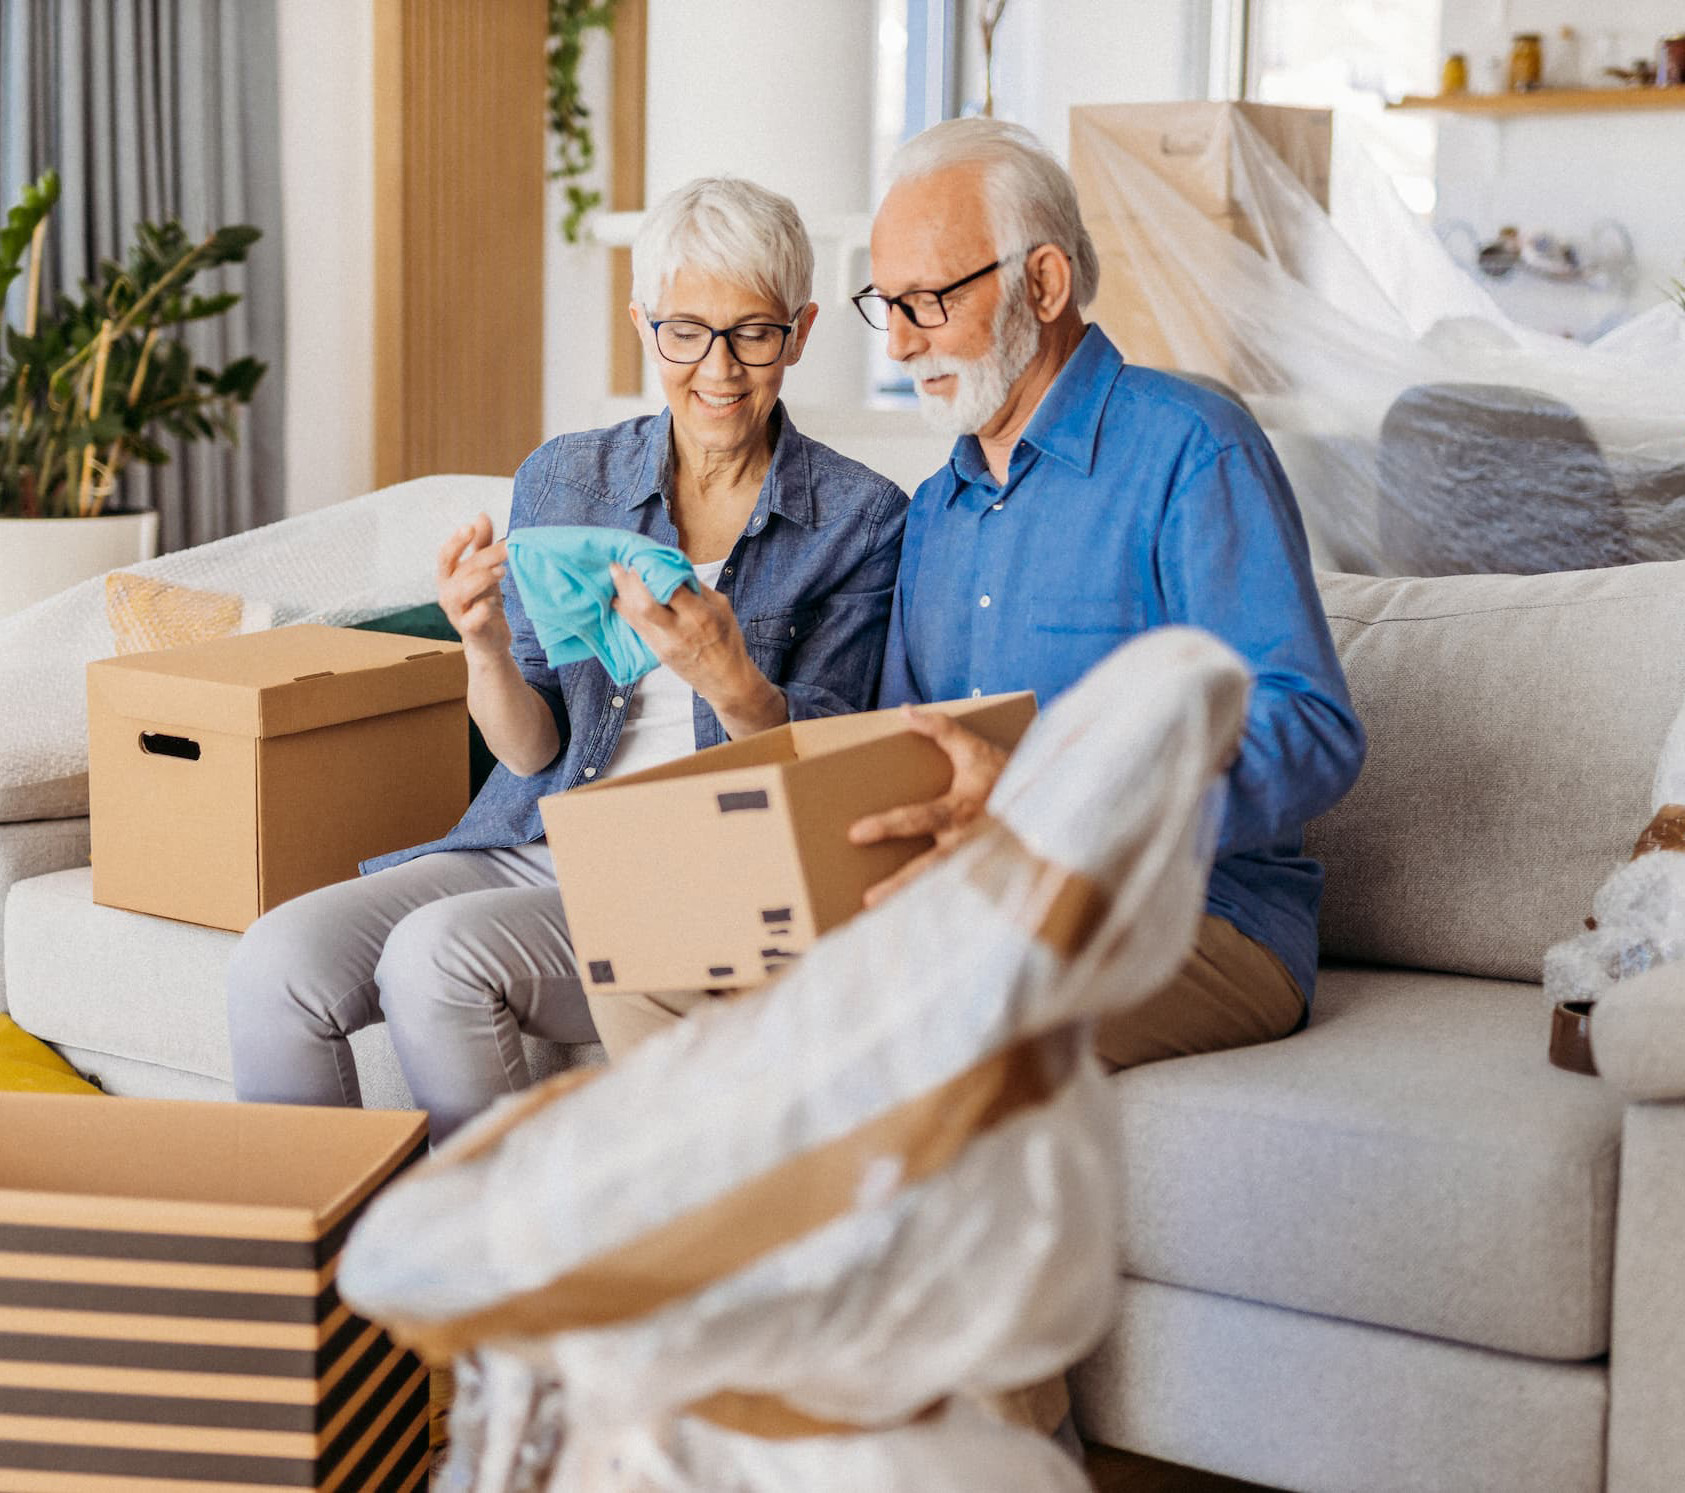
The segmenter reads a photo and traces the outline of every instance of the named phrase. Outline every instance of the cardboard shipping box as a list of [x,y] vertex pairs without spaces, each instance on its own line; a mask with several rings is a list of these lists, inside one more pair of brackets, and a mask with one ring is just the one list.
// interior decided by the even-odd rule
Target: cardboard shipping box
[[339,1301],[334,1284],[339,1251],[357,1216],[380,1185],[426,1150],[426,1119],[416,1113],[0,1093],[0,1493],[49,1488],[186,1487],[403,1490],[424,1486],[428,1468],[428,1378],[421,1362]]
[[[545,798],[540,806],[585,987],[593,994],[754,986],[859,910],[866,889],[927,848],[929,841],[855,847],[847,841],[848,826],[865,814],[939,796],[951,780],[949,759],[934,743],[906,729],[898,710],[797,722],[636,774]],[[932,705],[1005,749],[1012,750],[1036,714],[1033,694],[1018,693]]]
[[[1120,156],[1145,169],[1218,228],[1255,249],[1262,247],[1240,202],[1245,190],[1236,165],[1236,132],[1249,126],[1326,211],[1329,202],[1332,141],[1332,111],[1244,102],[1183,102],[1076,106],[1071,111],[1070,166],[1084,221],[1093,238],[1101,269],[1098,293],[1089,311],[1132,363],[1171,368],[1181,366],[1220,376],[1229,373],[1236,349],[1201,345],[1197,357],[1175,355],[1154,300],[1154,281],[1162,271],[1175,284],[1179,245],[1165,238],[1161,222],[1149,205],[1133,201],[1107,163]],[[1200,329],[1192,322],[1180,329],[1184,348]]]
[[236,931],[290,897],[356,875],[358,861],[440,837],[458,821],[468,802],[466,667],[460,644],[315,625],[299,625],[184,647],[99,661],[87,666],[93,897],[98,903]]

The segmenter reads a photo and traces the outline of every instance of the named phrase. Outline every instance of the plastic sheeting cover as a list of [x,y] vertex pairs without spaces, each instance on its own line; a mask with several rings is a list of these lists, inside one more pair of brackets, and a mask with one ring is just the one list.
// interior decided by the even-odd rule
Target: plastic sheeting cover
[[[1103,1333],[1115,1284],[1114,1225],[1121,1182],[1107,1092],[1079,1022],[1157,990],[1186,957],[1203,903],[1221,797],[1215,783],[1238,738],[1249,688],[1245,666],[1220,642],[1188,629],[1164,629],[1120,648],[1036,721],[996,786],[987,828],[904,892],[825,937],[774,986],[703,1010],[645,1043],[600,1077],[551,1099],[518,1096],[459,1134],[430,1165],[380,1195],[347,1244],[338,1281],[355,1308],[438,1350],[440,1330],[467,1321],[487,1359],[456,1435],[475,1449],[446,1486],[483,1492],[631,1489],[959,1493],[1086,1486],[1076,1468],[1044,1438],[987,1423],[948,1396],[1012,1390],[1063,1370]],[[668,1298],[585,1323],[605,1292],[647,1291],[746,1230],[779,1230],[821,1184],[815,1154],[1028,1042],[1043,1063],[1063,1054],[1051,1095],[973,1133],[941,1170],[903,1175],[907,1155],[877,1143],[855,1158],[841,1207]],[[724,1429],[686,1410],[726,1391],[774,1395],[803,1415],[875,1429],[866,1434],[767,1439]],[[1099,914],[1087,938],[1062,943],[1046,931],[1069,872],[1079,872]],[[625,1252],[688,1223],[691,1231],[660,1266]],[[793,1157],[802,1167],[773,1200],[752,1191]],[[549,1481],[528,1482],[542,1446],[562,1447]],[[748,1217],[717,1210],[748,1192],[765,1204]]]
[[1365,148],[1358,123],[1341,118],[1335,131],[1328,212],[1239,111],[1212,125],[1213,105],[1143,106],[1144,117],[1188,121],[1182,139],[1204,137],[1212,160],[1188,163],[1187,176],[1227,182],[1227,212],[1214,218],[1106,131],[1101,118],[1122,110],[1072,110],[1072,146],[1094,182],[1083,211],[1106,219],[1102,277],[1127,276],[1157,321],[1175,369],[1218,379],[1242,398],[1271,436],[1299,498],[1319,565],[1371,574],[1529,573],[1685,557],[1685,316],[1672,304],[1655,307],[1588,346],[1554,338],[1512,323],[1401,200]]

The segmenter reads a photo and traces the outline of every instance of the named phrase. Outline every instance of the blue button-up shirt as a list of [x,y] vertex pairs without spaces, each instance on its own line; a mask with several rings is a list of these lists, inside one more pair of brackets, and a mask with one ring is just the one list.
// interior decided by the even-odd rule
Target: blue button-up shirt
[[[877,685],[908,503],[898,485],[798,432],[780,402],[773,417],[777,430],[772,461],[752,513],[725,562],[716,588],[731,601],[753,663],[784,692],[792,720],[868,709]],[[507,847],[532,842],[545,834],[537,800],[600,776],[616,752],[632,690],[617,688],[596,659],[552,669],[509,575],[502,592],[513,636],[512,653],[523,677],[552,710],[561,744],[557,757],[536,775],[522,777],[499,763],[455,829],[441,840],[371,860],[361,869],[372,872],[431,851]],[[675,546],[680,542],[670,514],[673,483],[670,412],[603,429],[557,437],[532,454],[515,474],[509,530],[542,525],[618,526]],[[710,705],[693,696],[696,748],[721,744],[728,738]]]
[[1254,690],[1241,751],[1231,774],[1207,909],[1276,954],[1308,998],[1314,983],[1322,867],[1302,854],[1302,826],[1337,801],[1357,777],[1365,749],[1313,578],[1304,531],[1290,485],[1261,429],[1237,404],[1188,382],[1125,363],[1106,335],[1092,325],[1044,398],[1010,457],[1006,481],[996,483],[973,436],[961,437],[947,466],[918,487],[909,518],[880,694],[884,706],[1033,688],[1044,708],[1105,655],[1142,630],[1178,622],[1206,629],[1233,647],[1254,670]]

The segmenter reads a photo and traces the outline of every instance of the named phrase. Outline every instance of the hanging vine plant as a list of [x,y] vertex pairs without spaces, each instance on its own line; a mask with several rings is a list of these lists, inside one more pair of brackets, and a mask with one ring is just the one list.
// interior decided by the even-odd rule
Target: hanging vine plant
[[568,183],[565,189],[568,207],[561,226],[566,241],[577,244],[585,216],[603,200],[600,192],[580,187],[575,180],[593,168],[596,151],[591,126],[591,111],[584,102],[580,80],[580,68],[588,33],[595,29],[611,32],[617,0],[548,0],[547,107],[550,127],[559,140],[559,158],[551,177]]

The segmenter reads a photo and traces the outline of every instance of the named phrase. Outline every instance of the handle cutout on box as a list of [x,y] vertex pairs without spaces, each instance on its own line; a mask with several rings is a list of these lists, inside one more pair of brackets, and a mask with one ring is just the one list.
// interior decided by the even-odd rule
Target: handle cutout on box
[[413,661],[434,656],[439,656],[442,650],[437,649],[433,649],[417,653],[411,654],[405,656],[406,661]]
[[302,682],[319,678],[332,677],[335,671],[331,670],[325,670],[294,677],[294,682]]
[[143,753],[196,761],[202,756],[200,743],[185,737],[153,732],[141,732],[139,740]]

